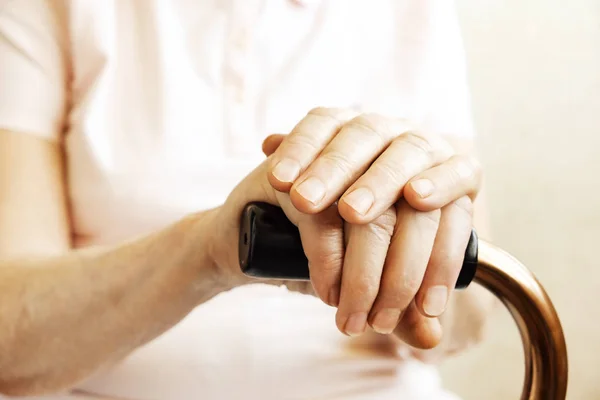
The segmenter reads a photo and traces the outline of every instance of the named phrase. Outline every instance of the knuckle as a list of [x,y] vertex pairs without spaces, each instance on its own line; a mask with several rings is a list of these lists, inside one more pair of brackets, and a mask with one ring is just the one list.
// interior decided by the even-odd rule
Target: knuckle
[[342,268],[344,256],[343,243],[343,238],[341,233],[332,229],[333,230],[325,230],[318,233],[318,244],[315,246],[305,246],[306,255],[310,263],[316,266],[319,271],[329,272],[339,270]]
[[377,223],[372,222],[366,226],[370,233],[369,240],[373,246],[378,245],[384,244],[389,245],[391,238],[393,234],[393,227],[390,229],[389,227],[381,225]]
[[401,138],[404,142],[420,152],[425,154],[430,157],[433,153],[433,146],[430,138],[426,137],[423,135],[417,134],[414,132],[406,132]]
[[362,113],[355,118],[353,122],[366,125],[375,128],[380,125],[381,125],[382,121],[386,121],[384,117],[376,113],[369,112],[367,113]]
[[337,272],[341,270],[343,262],[343,253],[340,251],[320,251],[316,253],[310,263],[315,265],[318,271],[328,274]]
[[401,139],[418,151],[433,160],[445,160],[451,157],[455,153],[451,145],[440,137],[433,135],[429,135],[414,131],[410,131],[401,136]]
[[406,163],[401,162],[393,165],[389,162],[385,162],[382,160],[376,162],[371,165],[371,171],[382,178],[385,182],[389,182],[395,185],[406,182],[410,177],[412,175],[405,164]]
[[464,253],[464,249],[457,248],[456,246],[453,246],[448,249],[445,249],[443,253],[439,253],[432,258],[427,267],[427,272],[428,280],[437,282],[439,284],[445,283],[451,286],[455,282],[452,282],[458,275],[462,266],[462,261]]
[[320,150],[319,146],[315,142],[311,134],[304,130],[299,130],[296,134],[288,136],[287,141],[287,150],[294,153],[302,152],[306,151],[312,153]]
[[308,112],[308,115],[315,117],[330,119],[338,125],[342,125],[355,115],[357,113],[352,110],[348,108],[341,108],[319,107],[315,107]]
[[457,166],[453,166],[451,167],[446,169],[445,174],[441,177],[446,180],[445,184],[449,185],[450,188],[453,188],[460,184],[463,181],[464,177],[461,172]]
[[374,299],[377,295],[379,287],[378,282],[374,280],[362,279],[363,280],[358,280],[351,283],[348,288],[353,298],[366,300],[369,299]]
[[353,176],[353,172],[352,162],[349,158],[348,155],[337,151],[332,151],[325,154],[321,156],[321,161],[324,165],[325,170],[340,171],[344,177],[349,178]]
[[393,210],[389,209],[369,224],[368,225],[370,230],[376,237],[382,241],[385,241],[389,243],[391,236],[393,235],[397,217],[396,218],[396,214]]
[[387,143],[393,136],[392,131],[386,119],[378,114],[369,113],[367,114],[362,114],[353,119],[349,124],[350,127],[360,130],[364,134],[380,140],[382,142]]
[[329,115],[331,109],[327,107],[313,107],[308,113],[308,115],[315,115],[324,116]]
[[378,298],[378,302],[386,307],[390,307],[402,309],[406,308],[415,296],[418,290],[418,287],[413,287],[413,284],[403,283],[401,279],[397,279],[393,282],[387,282],[382,285]]

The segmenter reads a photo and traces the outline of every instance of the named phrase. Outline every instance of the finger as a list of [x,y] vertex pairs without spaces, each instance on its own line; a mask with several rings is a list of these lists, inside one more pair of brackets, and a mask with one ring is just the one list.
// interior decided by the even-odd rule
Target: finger
[[416,298],[416,303],[419,309],[425,316],[434,317],[440,316],[446,309],[450,294],[456,283],[461,269],[472,226],[472,202],[469,197],[465,196],[447,205],[442,210],[440,224],[429,263],[422,283]]
[[404,342],[418,349],[430,349],[435,347],[441,342],[443,334],[442,326],[437,318],[429,318],[422,315],[413,302],[409,306],[403,314],[400,322],[394,331],[394,335]]
[[[275,191],[267,181],[266,176],[268,159],[267,159],[233,190],[222,209],[229,215],[238,215],[248,202],[257,201],[266,202],[281,207],[289,221],[299,228],[303,249],[308,259],[311,276],[318,276],[315,290],[320,298],[329,303],[327,286],[336,286],[335,281],[339,287],[344,245],[343,228],[343,221],[337,212],[337,207],[332,207],[319,215],[310,215],[301,213],[293,206],[287,193]],[[239,221],[233,218],[230,224],[223,228],[225,232],[236,232],[239,228]],[[228,265],[238,265],[238,251],[229,254]],[[286,282],[287,286],[296,290],[306,291],[305,284],[292,284]],[[234,272],[241,274],[239,267]],[[335,267],[338,258],[341,259]]]
[[296,179],[320,153],[338,132],[344,124],[356,115],[355,111],[343,109],[325,108],[317,108],[312,110],[296,125],[292,131],[283,141],[273,156],[269,166],[268,178],[271,185],[278,191],[288,192]]
[[336,317],[336,323],[340,331],[351,336],[361,335],[365,330],[369,313],[379,290],[380,280],[395,222],[395,212],[392,208],[371,224],[359,225],[347,225],[347,243],[342,274],[342,281],[339,308]]
[[317,215],[302,214],[298,223],[302,244],[304,251],[309,263],[310,278],[316,295],[327,304],[334,307],[338,306],[344,255],[344,236],[343,221],[337,211],[336,207],[331,207]]
[[[383,153],[379,156],[362,176],[348,188],[344,186],[343,190],[347,189],[340,200],[338,205],[340,213],[345,220],[352,223],[365,223],[375,218],[397,201],[403,193],[403,189],[410,179],[445,161],[451,156],[453,151],[449,144],[438,137],[409,132],[402,135],[395,139]],[[292,200],[296,206],[295,199],[292,195]]]
[[[309,264],[309,269],[312,286],[316,295],[328,305],[337,306],[339,294],[332,294],[331,289],[340,287],[342,266],[344,257],[344,238],[343,221],[339,215],[336,207],[332,207],[319,214],[313,215],[300,213],[291,203],[289,194],[275,191],[269,185],[269,189],[274,193],[275,201],[282,209],[290,221],[298,227],[303,249]],[[298,284],[286,282],[287,287],[298,291]]]
[[[301,211],[307,213],[319,212],[336,201],[349,186],[365,172],[372,163],[390,143],[393,139],[410,128],[405,121],[398,119],[389,119],[373,114],[362,114],[343,126],[340,131],[310,165],[305,172],[300,175],[294,184],[290,193],[293,204]],[[387,208],[381,210],[380,214],[393,204],[391,201]]]
[[404,196],[411,206],[422,211],[426,211],[442,207],[463,196],[469,196],[473,201],[481,188],[482,172],[480,165],[474,157],[461,155],[456,155],[440,165],[425,171],[412,178],[405,188]]
[[264,139],[262,146],[262,150],[264,154],[268,157],[275,152],[282,142],[286,135],[280,134],[273,134]]
[[398,323],[401,314],[413,300],[421,285],[430,257],[439,223],[440,211],[422,212],[413,209],[404,200],[398,201],[396,227],[386,259],[378,295],[369,317],[370,324],[377,333],[391,333]]

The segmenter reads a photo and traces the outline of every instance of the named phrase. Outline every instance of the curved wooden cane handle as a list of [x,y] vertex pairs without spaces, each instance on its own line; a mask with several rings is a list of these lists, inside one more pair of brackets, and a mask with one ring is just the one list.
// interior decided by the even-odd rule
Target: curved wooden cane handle
[[[566,394],[568,369],[566,345],[560,321],[551,301],[543,288],[531,272],[518,261],[507,253],[484,241],[479,240],[473,231],[465,253],[465,258],[456,288],[466,287],[472,279],[494,293],[507,307],[518,325],[524,346],[526,373],[521,400],[565,400]],[[298,230],[287,218],[280,208],[264,203],[250,203],[245,208],[240,223],[239,249],[240,268],[248,275],[264,279],[309,279],[308,261],[304,254]]]
[[496,295],[505,305],[518,325],[524,347],[525,363],[525,378],[521,400],[564,400],[566,396],[568,376],[568,364],[566,344],[563,330],[554,306],[544,289],[532,273],[516,259],[504,251],[480,239],[479,244],[479,259],[474,281],[480,284]]

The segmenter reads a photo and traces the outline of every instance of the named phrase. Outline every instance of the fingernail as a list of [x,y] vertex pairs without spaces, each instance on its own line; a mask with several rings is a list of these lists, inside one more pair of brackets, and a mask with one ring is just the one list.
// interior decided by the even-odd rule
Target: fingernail
[[369,211],[372,206],[374,202],[374,198],[373,194],[370,189],[363,188],[359,188],[346,195],[343,199],[345,203],[355,210],[358,214],[365,215]]
[[433,184],[430,180],[426,179],[420,179],[415,181],[411,182],[411,185],[413,189],[421,198],[425,198],[431,195],[435,189]]
[[336,285],[330,289],[328,301],[329,306],[337,307],[339,304],[340,291],[338,286]]
[[367,313],[362,312],[358,312],[350,315],[348,319],[344,328],[345,333],[350,336],[358,336],[364,333],[366,327],[367,317]]
[[300,184],[296,189],[299,194],[308,201],[316,205],[318,202],[324,198],[326,190],[325,186],[322,181],[314,177],[310,177]]
[[376,332],[382,334],[389,334],[393,332],[397,325],[399,320],[401,311],[398,309],[387,308],[381,310],[376,313],[371,325]]
[[448,298],[448,290],[446,286],[441,285],[437,286],[434,286],[428,289],[425,295],[423,303],[423,309],[427,315],[434,317],[440,316],[445,310],[447,304]]
[[298,176],[300,172],[300,167],[299,163],[291,159],[284,158],[278,163],[277,163],[272,172],[273,176],[281,182],[292,183]]

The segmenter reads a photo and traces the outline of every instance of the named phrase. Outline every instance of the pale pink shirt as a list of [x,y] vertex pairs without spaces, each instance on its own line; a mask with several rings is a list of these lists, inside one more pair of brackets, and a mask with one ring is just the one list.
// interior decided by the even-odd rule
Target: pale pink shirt
[[[234,185],[262,159],[260,144],[266,133],[286,133],[314,106],[350,107],[411,119],[428,131],[446,135],[473,135],[463,52],[454,4],[449,0],[305,0],[302,7],[288,0],[0,0],[0,127],[64,143],[67,157],[69,191],[77,246],[113,243],[159,228],[190,212],[220,205]],[[433,367],[405,360],[392,349],[371,351],[368,344],[351,341],[335,330],[334,311],[313,297],[291,293],[279,287],[249,286],[223,294],[196,309],[179,325],[134,353],[113,368],[99,373],[78,387],[96,394],[136,400],[171,399],[317,400],[350,399],[448,399]]]

